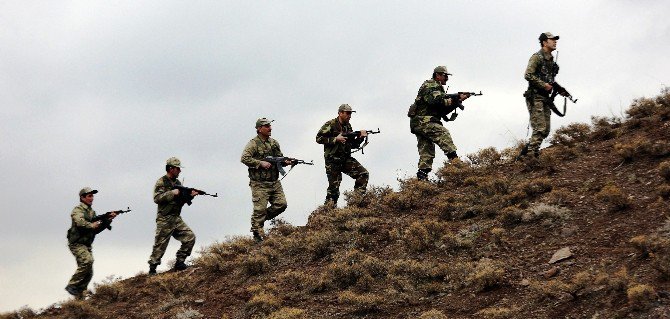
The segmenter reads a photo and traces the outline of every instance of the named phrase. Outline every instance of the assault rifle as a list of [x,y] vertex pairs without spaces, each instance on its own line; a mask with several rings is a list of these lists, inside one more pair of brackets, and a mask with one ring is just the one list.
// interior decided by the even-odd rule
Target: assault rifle
[[291,169],[288,171],[292,170],[295,165],[301,164],[310,165],[314,165],[313,161],[307,162],[304,160],[294,158],[286,157],[281,157],[267,156],[262,160],[277,166],[278,169],[282,176],[286,176],[288,173],[284,170],[283,166],[286,161],[290,161]]
[[112,226],[111,227],[112,220],[111,215],[112,213],[116,213],[117,215],[129,212],[132,210],[128,207],[127,210],[120,210],[107,212],[101,215],[98,215],[92,218],[91,222],[96,222],[100,221],[100,222],[99,226],[95,229],[95,233],[98,234],[106,229],[110,230],[111,232]]
[[[380,129],[378,127],[377,131],[371,130],[364,130],[367,134],[362,141],[355,141],[361,138],[361,131],[354,131],[341,134],[343,137],[347,138],[347,142],[357,147],[354,147],[355,150],[351,152],[353,153],[360,150],[363,155],[364,153],[363,148],[369,144],[368,137],[367,135],[376,134],[380,133]],[[364,143],[361,145],[359,144]]]
[[[464,107],[460,100],[460,95],[462,94],[468,96],[468,97],[473,96],[480,96],[484,94],[480,91],[479,93],[473,92],[459,92],[455,94],[445,94],[445,98],[452,100],[452,105],[446,108],[445,112],[441,116],[446,122],[450,121],[454,121],[458,115],[456,111],[457,107],[464,111]],[[455,112],[449,117],[446,116],[453,112]]]
[[191,191],[196,191],[198,195],[205,195],[213,197],[218,197],[218,193],[212,194],[208,194],[208,193],[204,191],[199,189],[186,187],[182,185],[173,185],[175,186],[171,189],[178,189],[179,191],[178,199],[183,202],[189,205],[189,207],[192,203],[192,199],[195,197],[191,196]]
[[[565,116],[566,112],[566,107],[568,98],[572,103],[576,103],[579,99],[573,99],[572,95],[562,86],[556,82],[551,82],[553,83],[549,83],[552,87],[550,95],[550,101],[549,105],[552,111],[557,115],[561,117]],[[554,99],[559,94],[564,97],[564,104],[562,113],[557,109],[554,103]]]

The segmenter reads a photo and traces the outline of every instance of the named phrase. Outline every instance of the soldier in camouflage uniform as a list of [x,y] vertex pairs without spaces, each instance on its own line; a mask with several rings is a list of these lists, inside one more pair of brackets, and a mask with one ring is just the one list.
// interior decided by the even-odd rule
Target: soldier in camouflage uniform
[[[255,240],[260,243],[265,237],[263,227],[266,220],[270,220],[276,217],[286,210],[287,203],[283,189],[279,180],[279,170],[277,166],[263,160],[267,156],[278,157],[283,157],[283,155],[278,142],[270,137],[272,129],[271,125],[271,121],[266,118],[259,118],[255,124],[257,136],[249,141],[243,151],[241,157],[241,162],[248,167],[249,185],[251,189],[253,205],[253,212],[251,218],[251,231]],[[290,165],[290,161],[286,161],[283,165]]]
[[549,32],[541,33],[539,38],[541,49],[530,57],[525,73],[524,78],[528,81],[529,85],[527,90],[524,94],[530,117],[530,124],[532,128],[532,134],[530,139],[520,153],[519,158],[525,156],[530,152],[534,157],[538,157],[541,144],[545,138],[549,135],[551,110],[549,105],[552,103],[549,96],[552,90],[552,84],[558,71],[558,65],[554,61],[552,53],[556,48],[557,41],[560,36],[555,36]]
[[[165,167],[167,174],[159,178],[154,187],[153,197],[154,201],[157,205],[157,211],[155,240],[149,262],[149,274],[152,275],[156,274],[156,268],[160,263],[169,243],[170,237],[173,237],[182,243],[176,254],[175,270],[183,270],[188,267],[185,263],[186,258],[190,255],[195,243],[195,235],[189,227],[180,216],[182,208],[185,203],[180,195],[180,189],[173,189],[175,185],[181,185],[181,182],[177,179],[181,171],[182,166],[180,160],[175,157],[171,157],[166,162]],[[195,197],[199,194],[195,191],[191,191],[191,197]]]
[[347,104],[341,104],[338,109],[338,116],[326,122],[317,133],[316,138],[316,142],[324,145],[324,151],[325,167],[329,185],[327,191],[325,201],[325,205],[331,203],[336,206],[340,194],[339,189],[342,179],[342,172],[355,179],[354,190],[357,195],[362,196],[366,193],[366,189],[369,178],[369,173],[356,159],[351,156],[352,148],[358,147],[363,141],[367,134],[366,130],[361,130],[360,138],[355,138],[350,140],[342,135],[353,131],[349,121],[353,112],[352,108]]
[[441,116],[446,114],[445,109],[460,105],[470,95],[461,94],[456,97],[449,98],[446,94],[443,85],[445,85],[449,75],[446,66],[439,66],[435,68],[431,79],[424,81],[419,90],[417,96],[408,113],[410,120],[410,131],[416,135],[419,157],[417,178],[421,180],[426,180],[430,171],[432,170],[432,165],[435,155],[435,144],[438,145],[450,160],[458,159],[456,151],[457,149],[453,142],[449,132],[443,125],[441,121]]
[[[92,207],[94,196],[98,191],[94,190],[89,187],[85,187],[79,191],[79,196],[80,204],[75,207],[71,213],[72,224],[67,234],[68,244],[70,250],[74,256],[78,266],[76,271],[65,288],[66,291],[77,298],[81,299],[93,275],[93,267],[92,244],[96,235],[96,230],[100,227],[101,221],[91,222],[96,215]],[[110,218],[116,217],[116,213],[111,213]]]

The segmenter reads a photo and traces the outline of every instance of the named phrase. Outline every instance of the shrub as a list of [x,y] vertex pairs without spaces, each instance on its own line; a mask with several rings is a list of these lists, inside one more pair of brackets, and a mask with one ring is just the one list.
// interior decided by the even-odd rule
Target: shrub
[[102,283],[98,284],[99,283],[94,284],[94,289],[95,291],[94,298],[101,301],[110,303],[119,300],[124,291],[123,287],[119,280],[121,279],[120,277],[108,276]]
[[305,310],[297,308],[284,307],[270,314],[267,318],[268,319],[305,319],[307,318]]
[[480,167],[487,167],[495,165],[502,163],[502,155],[493,147],[490,147],[479,150],[477,153],[465,155],[469,159],[473,166]]
[[553,145],[564,145],[568,147],[572,147],[577,143],[586,141],[591,133],[591,128],[589,125],[581,123],[573,123],[569,125],[562,127],[556,130],[554,134],[549,141]]
[[379,310],[380,306],[383,302],[383,298],[374,294],[357,294],[353,292],[349,291],[345,291],[338,294],[338,303],[346,305],[351,306],[355,312],[361,314],[365,313],[372,312]]
[[259,254],[254,254],[246,256],[241,256],[239,263],[242,273],[248,276],[253,276],[261,274],[266,272],[270,268],[270,264],[267,257]]
[[670,182],[670,161],[665,161],[660,164],[659,165],[658,169],[659,171],[659,175],[663,178],[664,178],[666,182]]
[[311,282],[312,278],[307,274],[303,272],[290,270],[278,276],[278,281],[283,285],[289,288],[293,291],[299,291],[305,288]]
[[486,308],[479,311],[475,313],[483,318],[510,318],[514,316],[518,312],[518,308],[495,307],[489,307],[491,308]]
[[649,254],[651,251],[651,247],[650,242],[648,236],[644,235],[640,235],[634,237],[629,240],[629,243],[637,250],[641,257],[645,258],[649,256]]
[[447,319],[449,318],[440,311],[435,309],[431,309],[433,310],[426,311],[421,314],[418,319]]
[[261,292],[251,297],[247,302],[245,307],[247,312],[252,318],[254,317],[263,318],[272,312],[276,310],[281,306],[281,302],[278,298],[271,294],[265,292]]
[[510,206],[503,209],[499,217],[498,218],[502,225],[508,227],[512,227],[517,225],[522,222],[523,211],[516,207]]
[[611,212],[620,211],[625,209],[629,207],[631,203],[629,199],[616,185],[608,184],[596,195],[599,199],[608,204]]
[[593,128],[593,132],[591,136],[595,139],[606,140],[619,136],[616,130],[621,124],[621,119],[613,117],[612,118],[592,116],[591,119]]
[[317,231],[319,232],[314,232],[308,235],[305,240],[306,249],[309,254],[314,260],[326,257],[330,255],[334,251],[337,240],[340,236],[336,232],[330,231]]
[[505,271],[501,265],[488,258],[483,258],[477,262],[475,268],[467,279],[468,283],[473,286],[474,286],[477,291],[482,291],[496,286],[503,282]]
[[656,299],[656,293],[653,287],[648,285],[640,284],[636,284],[629,288],[628,288],[626,292],[629,304],[634,310],[643,310],[649,308]]
[[551,193],[549,194],[547,199],[548,203],[559,206],[564,205],[567,203],[569,198],[570,198],[571,192],[568,191],[563,189],[553,189]]
[[147,281],[149,285],[156,287],[174,297],[177,298],[184,294],[190,293],[193,287],[193,283],[192,279],[182,275],[181,273],[173,272],[162,273],[160,276],[153,276],[149,277]]
[[552,190],[551,180],[547,178],[540,178],[531,180],[521,184],[521,189],[529,196],[534,196],[548,192]]
[[270,237],[274,235],[279,235],[283,237],[288,236],[294,232],[297,228],[286,221],[282,218],[276,218],[272,220],[271,221],[271,225],[273,226],[269,231],[268,233],[269,237]]
[[413,252],[420,252],[435,247],[436,242],[438,241],[444,232],[446,232],[446,227],[438,222],[430,220],[432,221],[418,221],[414,222],[405,230],[403,238],[408,249]]
[[628,143],[616,143],[614,146],[614,152],[623,160],[627,162],[632,161],[635,157],[649,152],[650,146],[649,141],[640,139],[636,139]]
[[667,200],[670,199],[670,185],[662,185],[660,186],[659,186],[657,191],[660,198]]
[[175,319],[192,319],[203,318],[204,316],[197,310],[196,310],[189,308],[190,309],[185,309],[175,315]]
[[629,118],[634,119],[639,119],[652,116],[658,111],[659,105],[653,99],[645,98],[641,98],[639,99],[635,99],[632,103],[629,109],[625,112]]
[[601,273],[595,276],[594,280],[594,284],[604,286],[608,292],[623,292],[626,288],[630,282],[630,278],[625,267],[623,267],[612,275],[605,273]]
[[32,309],[27,306],[25,306],[16,311],[5,313],[0,313],[0,319],[25,319],[32,318],[37,316],[37,313]]
[[62,308],[68,319],[89,319],[102,318],[102,312],[98,308],[93,306],[91,303],[83,301],[77,300],[73,300],[62,304]]
[[570,211],[566,208],[550,205],[543,203],[539,203],[530,207],[524,211],[521,218],[523,222],[529,222],[547,219],[554,220],[563,220],[568,219],[570,215]]
[[670,154],[670,142],[666,141],[656,141],[650,146],[648,151],[651,155],[655,156],[660,157],[666,156]]

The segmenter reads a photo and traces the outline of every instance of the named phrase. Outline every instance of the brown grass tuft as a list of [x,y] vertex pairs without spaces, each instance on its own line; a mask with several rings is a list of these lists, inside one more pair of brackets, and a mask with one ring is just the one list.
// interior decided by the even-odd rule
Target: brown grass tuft
[[627,289],[626,294],[627,294],[628,302],[632,309],[637,310],[642,310],[650,308],[653,302],[656,300],[657,296],[656,292],[653,287],[643,284],[636,284]]
[[277,310],[281,305],[281,300],[275,296],[269,293],[265,292],[260,292],[249,299],[246,304],[245,307],[248,314],[251,318],[264,318],[272,312]]
[[418,318],[419,319],[447,319],[449,318],[440,311],[435,309],[431,309],[433,310],[426,311],[421,314]]
[[624,195],[620,188],[611,184],[607,184],[609,185],[604,186],[600,192],[596,194],[597,198],[609,205],[610,212],[621,211],[631,206],[631,202],[628,196]]
[[554,134],[549,141],[553,145],[563,145],[569,147],[573,147],[577,143],[583,142],[587,140],[591,132],[591,128],[588,124],[580,123],[573,123],[566,126],[560,128],[556,130]]
[[371,312],[378,311],[383,303],[383,298],[377,295],[368,293],[366,294],[359,294],[349,291],[345,291],[338,294],[338,303],[352,307],[354,312],[358,314],[370,313]]
[[296,308],[284,307],[270,314],[266,319],[307,319],[306,311],[302,309]]
[[73,300],[62,304],[62,308],[68,319],[92,319],[103,318],[103,312],[89,302],[77,300]]
[[474,167],[484,168],[497,165],[502,163],[502,155],[493,147],[490,147],[479,150],[477,153],[465,155],[467,157]]
[[477,262],[475,268],[468,277],[467,280],[470,285],[474,286],[477,291],[481,291],[490,289],[504,282],[505,270],[501,264],[492,260],[487,258],[483,258]]
[[552,191],[552,183],[550,179],[546,178],[538,178],[526,182],[520,185],[521,189],[529,196],[535,196]]
[[670,161],[665,161],[658,165],[659,175],[663,178],[664,178],[666,182],[670,182]]

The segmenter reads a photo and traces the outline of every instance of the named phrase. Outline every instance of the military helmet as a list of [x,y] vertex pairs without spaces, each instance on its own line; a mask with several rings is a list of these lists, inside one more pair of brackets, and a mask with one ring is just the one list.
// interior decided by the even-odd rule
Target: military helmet
[[559,36],[557,35],[553,35],[552,33],[548,32],[543,32],[539,37],[539,41],[544,41],[548,39],[553,39],[558,40],[559,38]]
[[346,104],[341,104],[338,108],[338,112],[355,112],[357,111],[353,111],[350,105]]
[[258,128],[262,126],[271,124],[274,120],[270,120],[266,118],[258,118],[255,124],[255,128]]
[[98,193],[98,191],[93,189],[90,187],[83,187],[79,192],[79,197],[84,196],[88,194],[94,194]]
[[166,162],[166,165],[169,166],[183,168],[185,167],[181,166],[181,162],[178,158],[174,157],[170,157]]
[[447,68],[446,66],[437,66],[434,70],[433,74],[434,73],[442,73],[448,75],[453,75],[449,73],[448,74]]

